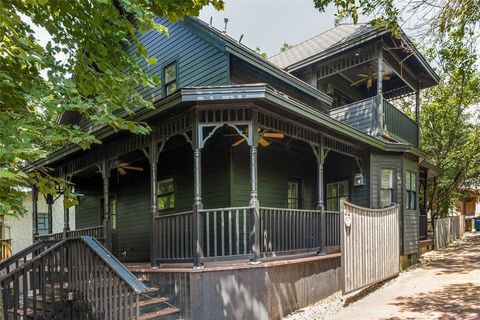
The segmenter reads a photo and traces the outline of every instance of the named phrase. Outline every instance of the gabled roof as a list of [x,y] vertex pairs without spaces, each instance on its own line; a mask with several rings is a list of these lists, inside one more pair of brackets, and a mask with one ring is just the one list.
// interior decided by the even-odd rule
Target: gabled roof
[[290,48],[282,53],[279,53],[269,58],[269,61],[283,69],[287,69],[291,66],[306,59],[324,52],[333,47],[348,43],[352,40],[363,36],[372,32],[378,32],[379,30],[366,24],[342,24],[304,41]]
[[225,33],[207,24],[203,21],[194,17],[187,17],[183,20],[186,25],[191,27],[191,31],[197,31],[198,35],[206,37],[209,40],[217,41],[221,47],[225,48],[227,52],[251,64],[257,68],[277,78],[303,92],[328,105],[332,104],[332,98],[325,93],[318,90],[300,79],[280,68],[266,59],[262,57],[252,49],[240,43]]

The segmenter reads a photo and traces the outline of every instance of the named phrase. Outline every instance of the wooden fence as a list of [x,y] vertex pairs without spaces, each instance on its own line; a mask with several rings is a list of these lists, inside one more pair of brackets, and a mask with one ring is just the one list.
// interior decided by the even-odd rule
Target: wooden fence
[[462,237],[465,231],[465,216],[455,216],[451,217],[447,217],[443,218],[435,219],[435,230],[434,243],[435,251],[458,239]]
[[341,215],[341,244],[342,258],[343,292],[344,294],[364,287],[391,277],[399,273],[399,215],[398,206],[391,207],[383,209],[370,209],[361,207],[345,202],[343,212]]

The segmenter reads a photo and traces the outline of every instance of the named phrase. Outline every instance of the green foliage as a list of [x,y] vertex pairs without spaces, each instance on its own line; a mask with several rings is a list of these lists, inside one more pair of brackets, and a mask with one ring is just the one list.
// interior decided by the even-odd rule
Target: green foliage
[[[25,194],[26,186],[37,185],[42,193],[55,193],[58,188],[64,189],[67,196],[67,205],[74,205],[76,199],[65,180],[53,177],[48,170],[40,168],[34,175],[25,175],[22,170],[25,165],[60,147],[75,143],[84,149],[100,141],[76,126],[56,125],[56,118],[65,111],[78,112],[87,120],[96,125],[108,125],[117,130],[127,130],[137,134],[146,134],[151,129],[144,123],[138,123],[122,118],[122,114],[132,115],[140,108],[152,108],[152,102],[144,100],[137,88],[158,86],[158,78],[147,74],[137,61],[144,58],[151,65],[156,64],[156,58],[148,56],[148,52],[139,39],[140,34],[152,29],[168,37],[168,29],[154,20],[155,16],[168,17],[172,22],[187,16],[197,16],[202,7],[211,4],[217,9],[223,9],[222,0],[101,0],[85,1],[10,0],[0,2],[0,124],[2,128],[0,132],[0,214],[23,214],[22,198]],[[35,38],[33,26],[46,30],[52,38],[44,47]],[[136,48],[134,54],[127,52],[126,47],[135,44]]]
[[255,52],[262,57],[262,58],[267,59],[267,53],[263,52],[259,46],[258,45],[255,49]]
[[289,49],[293,47],[293,46],[286,42],[285,42],[280,49],[280,53],[281,51],[282,53]]

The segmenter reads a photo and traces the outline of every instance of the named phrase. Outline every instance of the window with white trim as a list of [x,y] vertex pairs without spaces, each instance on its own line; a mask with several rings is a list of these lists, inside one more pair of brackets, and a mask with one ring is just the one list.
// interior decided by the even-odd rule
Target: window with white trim
[[394,170],[392,169],[386,168],[388,169],[381,169],[381,173],[380,194],[380,207],[387,207],[392,205],[394,201]]
[[163,72],[164,90],[165,95],[168,95],[176,91],[177,87],[177,65],[176,61],[174,61],[163,68]]
[[349,184],[348,180],[339,181],[327,184],[327,192],[326,211],[340,211],[340,203],[343,201],[348,201],[349,195]]
[[405,178],[406,194],[405,205],[406,209],[411,210],[415,210],[417,207],[417,175],[415,172],[407,170],[405,173]]

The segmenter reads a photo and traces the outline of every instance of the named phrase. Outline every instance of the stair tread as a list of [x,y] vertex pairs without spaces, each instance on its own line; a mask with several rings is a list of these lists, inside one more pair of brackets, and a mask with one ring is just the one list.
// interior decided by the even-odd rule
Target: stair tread
[[169,301],[169,299],[165,297],[157,297],[159,298],[154,298],[142,301],[139,302],[139,306],[140,308],[157,304]]
[[155,287],[149,287],[144,293],[144,294],[148,294],[158,292],[159,290],[159,288]]
[[169,315],[177,313],[179,313],[179,309],[178,309],[174,307],[170,307],[162,310],[156,311],[151,312],[140,315],[139,320],[150,320]]

